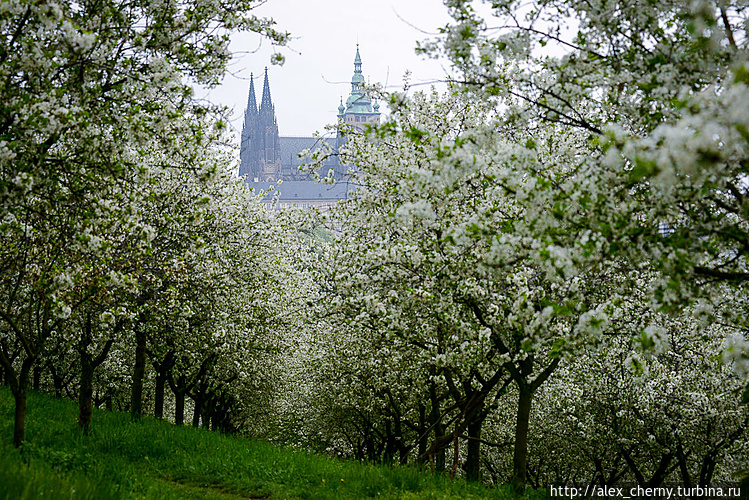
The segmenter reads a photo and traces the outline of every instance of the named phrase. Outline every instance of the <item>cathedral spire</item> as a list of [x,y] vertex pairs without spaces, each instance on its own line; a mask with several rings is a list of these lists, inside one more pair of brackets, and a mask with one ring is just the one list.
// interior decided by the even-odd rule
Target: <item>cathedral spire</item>
[[245,113],[240,142],[240,162],[239,175],[242,177],[251,177],[253,172],[251,166],[257,155],[253,149],[253,146],[257,139],[257,126],[258,112],[254,88],[254,76],[251,72],[248,101]]
[[357,47],[355,59],[354,63],[355,67],[355,72],[357,73],[361,73],[361,65],[362,63],[359,51],[359,45],[357,42]]
[[254,87],[254,75],[251,75],[250,90],[241,139],[239,175],[249,179],[274,182],[282,179],[280,142],[278,134],[278,126],[270,93],[268,73],[266,66],[261,101],[258,109]]
[[273,105],[271,99],[268,77],[268,72],[266,67],[262,94],[262,98],[260,108],[260,113],[266,113],[273,114]]
[[362,95],[363,91],[362,86],[364,82],[364,78],[362,72],[362,63],[359,51],[359,45],[357,44],[356,54],[354,64],[354,74],[351,81],[352,88],[351,95]]
[[254,77],[251,72],[250,83],[249,94],[247,107],[246,111],[246,115],[252,116],[258,113],[254,87]]

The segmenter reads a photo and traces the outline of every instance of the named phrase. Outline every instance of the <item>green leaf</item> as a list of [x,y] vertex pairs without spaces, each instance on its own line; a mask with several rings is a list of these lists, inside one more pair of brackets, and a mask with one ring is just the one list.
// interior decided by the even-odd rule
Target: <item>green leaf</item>
[[736,124],[736,128],[739,133],[741,134],[742,138],[749,143],[749,131],[745,125],[741,124]]
[[650,177],[651,176],[658,171],[657,166],[654,161],[650,160],[646,160],[640,157],[635,157],[635,165],[631,172],[630,171],[629,180],[633,182],[638,182],[646,177]]
[[743,63],[734,70],[734,83],[740,83],[749,84],[749,71]]
[[549,357],[553,359],[561,356],[563,349],[567,342],[563,337],[559,339],[555,340],[549,353]]

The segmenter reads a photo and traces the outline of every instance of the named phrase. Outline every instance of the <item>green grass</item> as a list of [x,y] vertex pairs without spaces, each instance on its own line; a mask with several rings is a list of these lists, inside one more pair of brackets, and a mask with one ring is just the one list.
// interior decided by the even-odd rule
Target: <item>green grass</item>
[[[168,423],[147,418],[136,424],[130,423],[128,414],[94,411],[92,434],[83,436],[76,426],[77,406],[72,402],[34,393],[29,395],[26,443],[21,451],[12,449],[13,401],[8,389],[2,388],[0,392],[0,475],[0,499],[47,498],[78,498],[220,499],[243,498],[302,499],[340,499],[355,498],[429,499],[514,498],[509,489],[491,489],[442,476],[434,476],[410,467],[377,466],[333,459],[279,447],[266,442],[228,436],[189,427],[176,427]],[[534,491],[534,496],[540,499],[545,494]]]

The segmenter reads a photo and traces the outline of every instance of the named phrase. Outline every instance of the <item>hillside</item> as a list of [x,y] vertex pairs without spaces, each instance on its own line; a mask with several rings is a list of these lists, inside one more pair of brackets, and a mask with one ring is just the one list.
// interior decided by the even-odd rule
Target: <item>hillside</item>
[[264,442],[186,427],[177,427],[167,422],[145,418],[138,424],[131,423],[127,414],[95,410],[91,436],[81,435],[76,424],[77,407],[73,402],[33,393],[29,396],[27,441],[21,452],[12,448],[9,438],[12,434],[13,399],[5,387],[0,392],[0,435],[5,436],[0,445],[0,499],[39,498],[197,498],[227,499],[236,498],[439,498],[512,498],[507,490],[494,490],[430,475],[411,468],[379,466],[336,460],[283,448]]

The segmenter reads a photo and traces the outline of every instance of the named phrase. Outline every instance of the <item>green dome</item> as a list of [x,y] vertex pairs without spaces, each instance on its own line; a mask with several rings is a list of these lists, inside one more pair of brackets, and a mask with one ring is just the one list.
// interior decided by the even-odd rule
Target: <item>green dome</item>
[[373,109],[372,102],[370,98],[365,94],[363,86],[365,82],[361,67],[362,63],[358,45],[354,62],[354,73],[351,80],[351,94],[347,99],[344,107],[342,102],[339,108],[339,115],[358,114],[370,115],[379,113],[378,109]]

